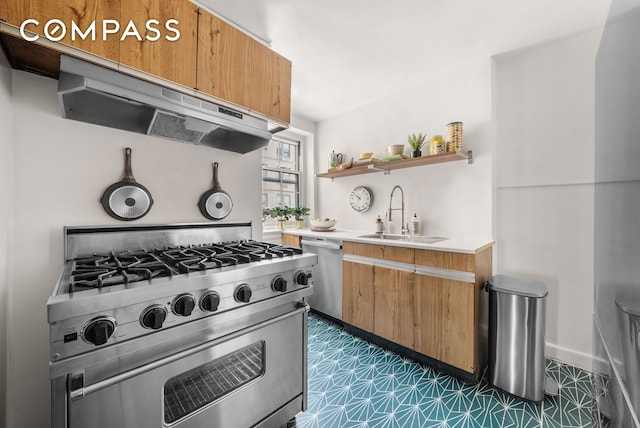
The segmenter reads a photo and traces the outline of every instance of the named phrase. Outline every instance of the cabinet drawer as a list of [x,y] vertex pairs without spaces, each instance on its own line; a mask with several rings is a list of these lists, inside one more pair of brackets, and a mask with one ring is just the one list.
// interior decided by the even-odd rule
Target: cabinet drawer
[[421,249],[415,251],[415,264],[418,265],[435,267],[445,269],[460,271],[471,272],[475,271],[475,254],[468,254],[451,252],[428,250],[419,250]]
[[301,236],[296,235],[286,234],[282,233],[282,245],[288,246],[301,247]]
[[368,244],[349,242],[343,242],[343,253],[384,260],[413,264],[415,251],[413,248],[409,248],[383,245]]

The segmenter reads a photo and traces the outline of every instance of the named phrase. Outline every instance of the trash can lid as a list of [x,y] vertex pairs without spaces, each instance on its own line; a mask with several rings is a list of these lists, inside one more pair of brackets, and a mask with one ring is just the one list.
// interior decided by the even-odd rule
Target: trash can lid
[[493,291],[517,295],[525,297],[540,298],[545,297],[548,293],[546,286],[542,282],[530,279],[516,277],[508,275],[498,274],[488,280],[488,290]]
[[628,292],[624,292],[617,295],[615,302],[618,308],[627,314],[636,317],[640,317],[640,294]]

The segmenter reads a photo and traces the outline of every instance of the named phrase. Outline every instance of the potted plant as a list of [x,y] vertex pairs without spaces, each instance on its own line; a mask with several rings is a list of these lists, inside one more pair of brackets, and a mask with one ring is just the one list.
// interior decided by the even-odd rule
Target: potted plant
[[269,208],[263,207],[262,210],[262,222],[264,223],[266,219],[266,218],[270,216],[270,213],[271,209]]
[[292,209],[286,205],[284,206],[278,206],[274,207],[269,210],[269,214],[272,218],[276,218],[277,222],[277,230],[285,230],[286,221],[289,220],[292,214]]
[[308,216],[310,212],[310,209],[306,207],[297,207],[292,209],[292,214],[294,215],[295,219],[295,225],[297,229],[302,229],[304,225],[304,216]]
[[408,142],[412,150],[412,157],[421,157],[421,149],[427,136],[420,133],[418,135],[414,134],[408,136]]

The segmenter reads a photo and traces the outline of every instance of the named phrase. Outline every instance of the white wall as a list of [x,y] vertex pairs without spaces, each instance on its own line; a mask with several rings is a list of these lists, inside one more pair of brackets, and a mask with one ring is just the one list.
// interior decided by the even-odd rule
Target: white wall
[[[328,156],[332,150],[344,153],[347,159],[362,152],[371,151],[381,154],[389,144],[405,143],[407,133],[445,134],[445,124],[458,120],[464,123],[465,147],[474,152],[474,163],[457,162],[392,171],[390,175],[370,174],[340,178],[333,180],[317,178],[318,203],[312,216],[337,218],[339,228],[373,232],[376,215],[385,215],[392,187],[398,183],[404,188],[407,217],[416,212],[423,221],[423,233],[431,235],[497,238],[495,272],[513,274],[543,280],[550,291],[547,301],[547,355],[586,368],[591,366],[593,278],[593,226],[594,76],[595,56],[600,35],[599,30],[496,57],[495,62],[480,60],[427,80],[419,85],[318,124],[316,172],[326,172]],[[373,190],[375,198],[372,210],[360,215],[349,207],[348,194],[356,185],[366,185]]]
[[594,189],[594,123],[595,59],[601,31],[593,31],[559,41],[496,57],[495,98],[497,141],[496,224],[498,272],[542,280],[550,290],[547,300],[547,355],[587,368],[591,368],[593,291]]
[[49,423],[49,338],[46,314],[46,302],[52,291],[63,263],[62,227],[66,225],[124,224],[107,216],[98,200],[105,188],[121,179],[124,147],[133,148],[133,169],[136,180],[148,188],[155,201],[151,211],[143,218],[132,223],[150,224],[206,221],[197,208],[197,200],[212,184],[211,162],[220,162],[219,176],[222,188],[229,193],[234,203],[233,211],[226,220],[251,220],[254,224],[254,236],[261,234],[261,150],[244,155],[160,139],[63,119],[56,93],[57,81],[12,70],[14,146],[1,150],[12,152],[14,167],[12,192],[14,246],[10,247],[12,276],[9,286],[9,332],[8,423],[11,428],[46,427]]
[[[339,116],[318,123],[316,172],[325,172],[328,167],[328,157],[332,150],[343,153],[346,160],[363,152],[373,152],[384,157],[384,150],[391,144],[407,144],[407,135],[413,133],[446,134],[446,124],[456,121],[463,121],[465,148],[473,150],[474,160],[470,165],[464,161],[396,170],[387,175],[380,173],[346,177],[335,179],[316,178],[318,197],[318,204],[312,216],[338,219],[337,228],[374,232],[376,217],[384,215],[389,206],[391,189],[399,184],[405,192],[406,223],[415,212],[422,219],[423,234],[457,237],[492,238],[491,215],[492,192],[491,62],[486,59],[469,63],[427,80],[421,84]],[[367,185],[374,192],[374,201],[371,211],[359,214],[351,208],[348,201],[349,192],[358,185]],[[394,212],[393,232],[397,233],[400,227],[400,212]],[[400,193],[394,195],[394,207],[400,207]]]
[[7,296],[10,273],[10,265],[9,261],[10,249],[9,243],[11,234],[12,212],[12,204],[10,203],[12,195],[12,145],[13,135],[12,118],[13,108],[11,102],[11,71],[2,52],[0,50],[0,202],[0,252],[0,427],[4,427],[6,419],[6,404],[7,348],[7,327],[8,323],[7,310]]

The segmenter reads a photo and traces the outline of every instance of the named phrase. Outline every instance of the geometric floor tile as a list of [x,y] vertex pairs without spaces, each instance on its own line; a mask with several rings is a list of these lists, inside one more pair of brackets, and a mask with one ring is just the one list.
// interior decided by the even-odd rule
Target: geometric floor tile
[[546,369],[548,375],[559,383],[559,395],[547,398],[541,403],[536,405],[505,394],[489,385],[484,378],[476,384],[469,384],[421,365],[347,333],[339,326],[316,314],[310,314],[308,338],[308,410],[296,415],[295,424],[297,428],[482,428],[592,428],[592,411],[591,374],[587,371],[552,360],[547,360]]

